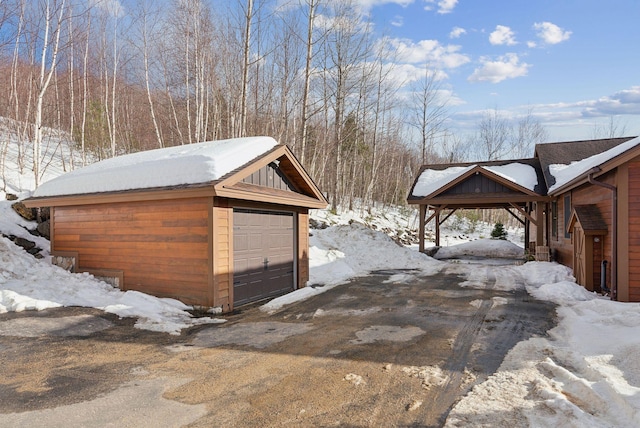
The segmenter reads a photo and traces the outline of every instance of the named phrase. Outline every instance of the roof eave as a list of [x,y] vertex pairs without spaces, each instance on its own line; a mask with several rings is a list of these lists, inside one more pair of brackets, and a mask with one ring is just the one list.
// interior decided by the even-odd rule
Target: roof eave
[[111,192],[103,192],[82,194],[36,197],[28,198],[22,201],[28,208],[99,204],[106,203],[177,199],[199,197],[212,197],[216,195],[212,183],[202,183],[194,185],[130,190]]
[[584,184],[588,183],[590,174],[594,178],[601,176],[615,169],[621,165],[639,156],[640,154],[640,144],[599,165],[597,165],[556,189],[548,192],[550,196],[556,196]]

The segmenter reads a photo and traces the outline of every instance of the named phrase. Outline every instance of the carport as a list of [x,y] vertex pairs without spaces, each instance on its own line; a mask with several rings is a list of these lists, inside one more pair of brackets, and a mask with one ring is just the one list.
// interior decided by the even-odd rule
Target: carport
[[[426,224],[433,220],[435,224],[435,245],[440,246],[440,226],[454,213],[460,209],[504,209],[521,223],[525,229],[525,242],[534,247],[544,245],[546,237],[544,216],[546,215],[548,198],[544,178],[537,158],[518,160],[426,165],[421,168],[413,184],[407,200],[408,204],[419,205],[419,251],[425,251],[425,234]],[[533,233],[534,241],[530,240]]]

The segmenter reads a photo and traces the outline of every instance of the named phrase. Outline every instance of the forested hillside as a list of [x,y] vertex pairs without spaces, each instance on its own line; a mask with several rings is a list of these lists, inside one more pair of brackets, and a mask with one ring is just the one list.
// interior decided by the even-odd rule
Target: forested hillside
[[[355,199],[402,204],[419,165],[426,162],[461,160],[469,155],[462,147],[460,138],[446,132],[447,105],[437,72],[427,65],[410,75],[393,67],[394,51],[373,37],[366,19],[351,0],[227,1],[183,0],[120,2],[113,0],[3,0],[0,5],[0,88],[5,95],[0,98],[0,116],[13,120],[15,140],[0,141],[0,151],[6,153],[9,145],[34,141],[32,162],[38,186],[47,166],[42,153],[45,126],[71,134],[81,158],[100,159],[137,151],[218,139],[266,134],[289,146],[329,197],[332,205],[349,204]],[[493,139],[485,150],[490,157],[498,153],[496,130],[502,125],[497,115],[486,119]]]

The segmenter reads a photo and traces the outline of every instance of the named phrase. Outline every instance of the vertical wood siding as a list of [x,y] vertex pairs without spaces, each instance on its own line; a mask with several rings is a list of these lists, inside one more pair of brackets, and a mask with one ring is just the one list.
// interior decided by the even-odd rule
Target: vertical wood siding
[[113,269],[122,270],[124,274],[123,289],[136,290],[156,295],[177,298],[188,304],[207,305],[210,301],[209,278],[210,273],[209,220],[209,209],[212,203],[210,197],[158,201],[130,202],[64,207],[56,207],[53,213],[54,251],[77,251],[79,255],[79,269]]
[[636,161],[629,164],[628,177],[629,182],[628,215],[629,222],[628,237],[629,256],[628,263],[629,274],[628,278],[629,292],[629,301],[640,302],[640,162]]
[[297,288],[303,288],[309,280],[309,218],[308,211],[298,213],[298,279]]
[[213,238],[214,246],[214,277],[215,301],[215,306],[221,306],[225,310],[229,310],[233,301],[232,290],[232,283],[233,273],[231,268],[233,264],[232,256],[233,252],[232,244],[233,240],[232,208],[225,202],[217,201],[213,209],[214,213],[214,234]]

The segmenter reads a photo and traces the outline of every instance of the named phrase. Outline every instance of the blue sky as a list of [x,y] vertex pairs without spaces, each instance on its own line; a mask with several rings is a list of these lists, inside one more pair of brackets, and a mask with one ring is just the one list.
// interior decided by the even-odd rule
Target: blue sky
[[427,61],[444,73],[441,84],[450,95],[453,130],[462,133],[472,132],[484,111],[496,109],[515,119],[531,109],[547,130],[551,141],[588,139],[594,137],[596,127],[607,128],[612,120],[618,127],[626,129],[625,135],[640,135],[640,0],[612,0],[607,2],[591,0],[358,0],[373,21],[377,36],[386,35],[390,46],[398,51],[400,65],[422,67]]

